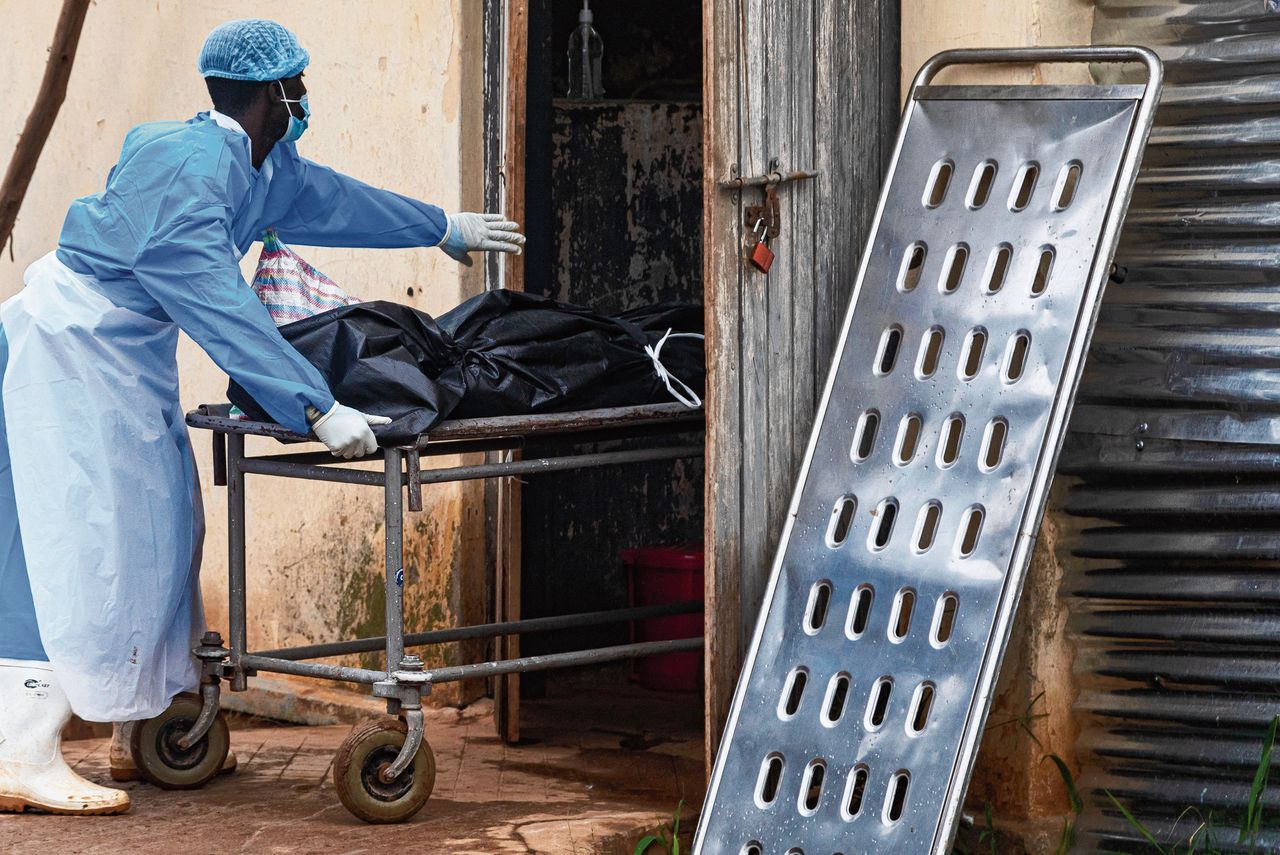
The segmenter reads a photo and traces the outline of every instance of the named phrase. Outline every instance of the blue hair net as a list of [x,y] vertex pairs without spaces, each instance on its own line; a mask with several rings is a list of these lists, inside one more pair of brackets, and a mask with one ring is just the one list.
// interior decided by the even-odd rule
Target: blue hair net
[[248,81],[270,81],[297,76],[309,63],[309,54],[300,45],[295,35],[283,26],[273,21],[262,19],[241,19],[226,22],[216,27],[205,40],[198,62],[198,72],[205,77],[216,77]]

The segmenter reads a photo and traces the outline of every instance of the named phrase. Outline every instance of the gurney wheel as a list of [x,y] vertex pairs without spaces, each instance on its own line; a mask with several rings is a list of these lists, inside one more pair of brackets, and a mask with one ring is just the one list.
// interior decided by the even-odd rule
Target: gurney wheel
[[406,738],[407,724],[399,718],[375,719],[353,729],[340,747],[335,758],[333,776],[335,788],[342,803],[353,815],[369,823],[392,823],[404,821],[418,812],[427,801],[434,787],[436,770],[434,754],[424,738],[411,766],[389,785],[380,779],[379,772],[393,762]]
[[178,741],[194,724],[202,708],[201,698],[194,694],[185,693],[176,697],[167,710],[154,718],[138,722],[133,731],[131,750],[135,766],[144,779],[163,789],[195,789],[204,785],[219,773],[229,752],[229,729],[221,711],[208,732],[199,742],[187,749],[180,748]]

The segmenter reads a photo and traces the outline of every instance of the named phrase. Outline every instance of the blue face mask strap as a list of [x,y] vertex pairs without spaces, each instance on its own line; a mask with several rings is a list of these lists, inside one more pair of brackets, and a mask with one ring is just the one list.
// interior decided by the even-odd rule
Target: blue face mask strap
[[[291,105],[295,103],[300,104],[304,104],[304,98],[296,99],[289,99],[281,81],[276,81],[281,93],[281,99],[287,106],[291,118],[299,118],[294,116]],[[308,118],[304,107],[302,119]]]

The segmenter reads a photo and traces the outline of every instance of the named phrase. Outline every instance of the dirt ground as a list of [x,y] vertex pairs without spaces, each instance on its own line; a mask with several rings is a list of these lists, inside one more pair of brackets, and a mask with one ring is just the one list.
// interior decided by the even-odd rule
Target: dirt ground
[[[353,818],[338,801],[332,784],[331,762],[349,726],[264,726],[260,721],[231,733],[241,768],[198,791],[165,792],[141,783],[125,785],[134,800],[131,813],[116,817],[59,817],[30,814],[0,816],[1,852],[113,855],[120,853],[385,853],[553,853],[559,855],[631,852],[644,832],[666,826],[681,800],[690,831],[704,792],[700,697],[649,692],[623,685],[590,688],[579,680],[549,684],[547,698],[524,702],[522,743],[505,747],[495,735],[488,701],[460,710],[430,710],[427,735],[437,758],[438,777],[430,802],[411,822],[372,827]],[[66,743],[65,756],[83,775],[107,785],[107,740],[87,739]]]

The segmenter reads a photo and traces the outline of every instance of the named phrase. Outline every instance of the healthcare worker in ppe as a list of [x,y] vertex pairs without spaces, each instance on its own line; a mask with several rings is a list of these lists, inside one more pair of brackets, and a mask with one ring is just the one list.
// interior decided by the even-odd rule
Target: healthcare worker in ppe
[[[129,722],[154,716],[199,682],[191,648],[204,629],[197,580],[204,527],[196,471],[180,405],[175,347],[182,329],[281,424],[298,432],[312,431],[334,454],[349,458],[377,450],[371,426],[390,421],[358,412],[335,401],[319,373],[279,335],[266,309],[242,278],[237,261],[268,226],[289,243],[342,247],[437,247],[468,265],[470,251],[518,252],[525,239],[500,214],[458,214],[352,179],[301,157],[296,148],[311,115],[302,73],[310,58],[292,33],[273,21],[240,19],[215,28],[197,61],[215,107],[185,122],[152,122],[130,130],[103,192],[71,203],[56,249],[27,268],[23,290],[0,310],[0,810],[93,814],[120,813],[129,807],[128,794],[80,779],[61,759],[59,737],[72,711],[89,721]],[[112,750],[113,778],[132,775],[127,752]]]

